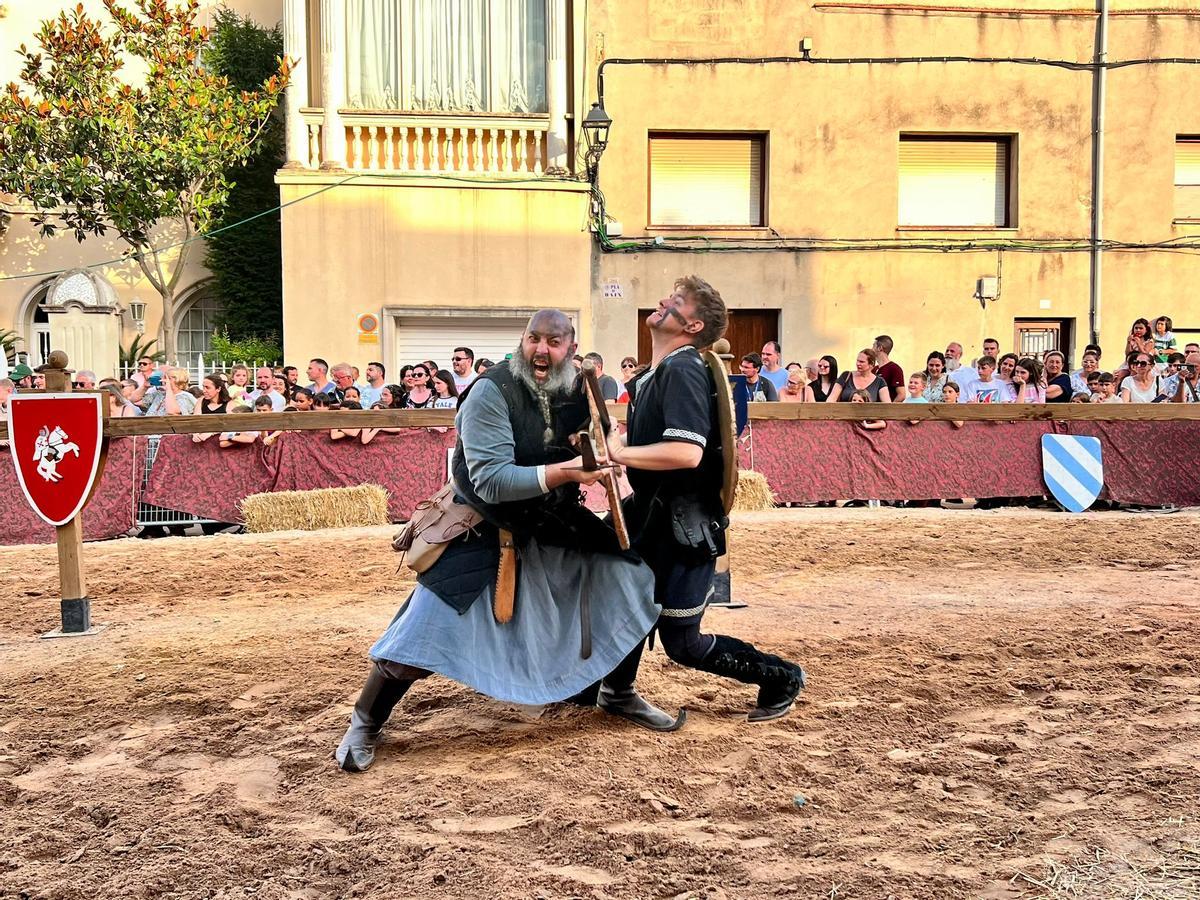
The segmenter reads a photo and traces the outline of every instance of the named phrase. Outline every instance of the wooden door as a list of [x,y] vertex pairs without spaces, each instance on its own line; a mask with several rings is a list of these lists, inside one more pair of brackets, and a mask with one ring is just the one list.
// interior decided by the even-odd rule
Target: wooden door
[[[753,352],[758,353],[767,341],[779,339],[779,309],[736,309],[729,311],[729,323],[725,337],[729,341],[734,359],[734,370],[741,356]],[[644,325],[646,318],[652,313],[651,309],[638,310],[638,359],[640,363],[650,362],[651,350],[649,329]]]

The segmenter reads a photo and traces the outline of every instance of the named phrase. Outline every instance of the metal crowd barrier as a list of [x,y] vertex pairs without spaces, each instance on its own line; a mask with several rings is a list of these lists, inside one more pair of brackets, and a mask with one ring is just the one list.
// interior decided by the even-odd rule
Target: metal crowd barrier
[[[136,526],[184,526],[210,524],[215,520],[197,517],[193,514],[181,511],[168,509],[139,500],[136,515]],[[161,435],[149,435],[147,439],[146,453],[140,488],[140,492],[144,492],[148,486],[151,472],[156,457]]]

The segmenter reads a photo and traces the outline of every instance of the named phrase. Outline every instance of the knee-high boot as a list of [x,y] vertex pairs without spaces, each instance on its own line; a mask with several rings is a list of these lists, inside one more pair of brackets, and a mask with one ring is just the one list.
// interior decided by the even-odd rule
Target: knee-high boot
[[376,746],[379,741],[383,727],[395,706],[413,684],[413,679],[396,679],[385,676],[374,664],[353,710],[350,725],[335,753],[335,758],[340,769],[349,772],[364,772],[374,763]]
[[756,707],[747,717],[750,722],[768,721],[785,715],[806,683],[806,674],[800,666],[759,650],[746,642],[724,635],[717,635],[711,650],[697,666],[700,670],[734,679],[744,683],[759,685]]

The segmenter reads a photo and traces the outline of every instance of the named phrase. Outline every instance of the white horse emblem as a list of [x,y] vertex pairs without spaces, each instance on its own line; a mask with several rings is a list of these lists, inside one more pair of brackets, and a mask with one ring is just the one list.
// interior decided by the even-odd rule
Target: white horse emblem
[[63,476],[57,473],[57,465],[71,452],[78,458],[80,454],[80,448],[72,442],[62,428],[56,426],[52,432],[48,426],[43,426],[35,443],[33,460],[37,462],[37,472],[44,480],[54,483],[59,481]]

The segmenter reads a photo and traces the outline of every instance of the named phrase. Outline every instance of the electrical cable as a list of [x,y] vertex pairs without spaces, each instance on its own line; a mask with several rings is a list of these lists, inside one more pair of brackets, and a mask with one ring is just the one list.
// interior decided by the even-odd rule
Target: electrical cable
[[[148,250],[144,253],[160,253],[179,248],[191,243],[207,239],[242,226],[261,218],[281,211],[286,208],[311,199],[330,190],[361,178],[370,177],[376,173],[363,172],[350,175],[332,184],[326,185],[315,191],[253,214],[235,222],[207,232],[199,233],[182,241]],[[476,179],[440,173],[405,173],[405,178],[448,181],[466,184],[476,183]],[[60,269],[41,272],[13,275],[0,275],[0,282],[38,278],[48,278],[63,274],[71,269]],[[544,177],[506,178],[501,184],[544,183],[548,181],[563,181],[575,183],[577,179]],[[129,263],[135,258],[132,254],[87,265],[86,269],[97,269]],[[16,215],[32,215],[26,211],[1,210]]]
[[646,57],[636,58],[614,57],[601,61],[597,70],[597,97],[602,107],[604,98],[604,71],[606,66],[653,65],[674,66],[751,65],[779,64],[836,65],[903,65],[933,63],[1008,64],[1059,68],[1071,71],[1092,72],[1101,69],[1116,69],[1147,65],[1200,65],[1200,58],[1178,57],[1150,57],[1100,62],[1048,59],[1037,57],[975,57],[956,55],[898,57],[820,57],[805,55],[798,56],[683,58]]

